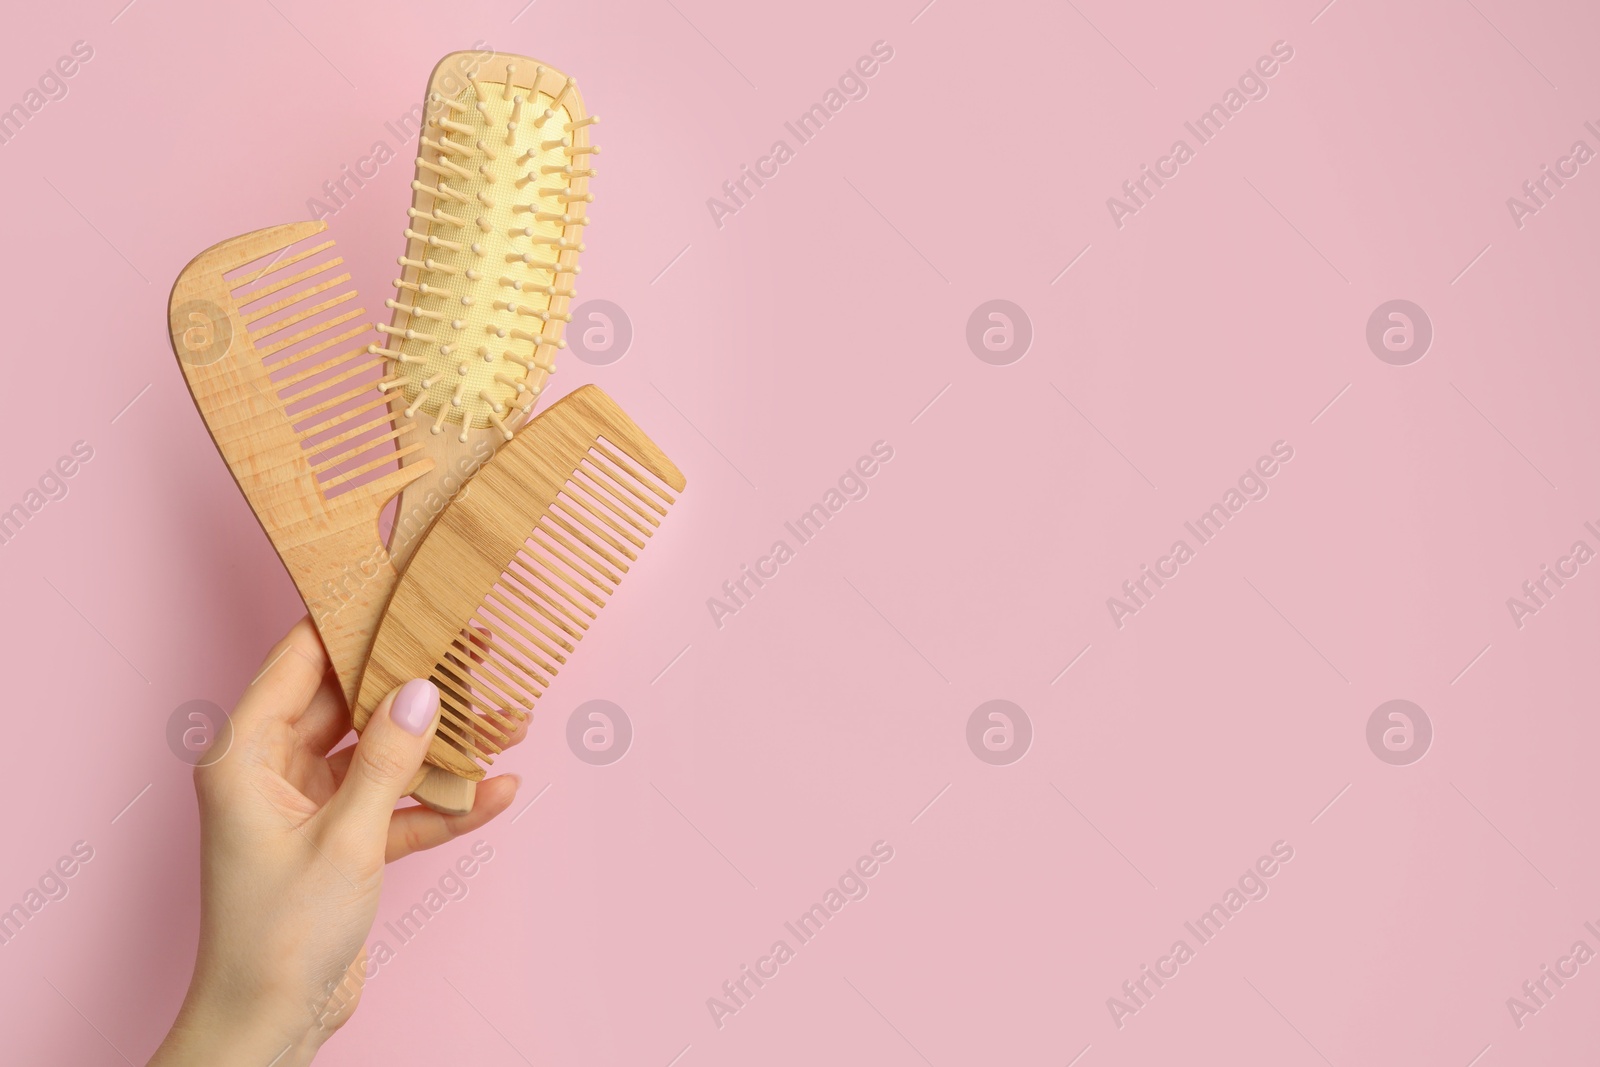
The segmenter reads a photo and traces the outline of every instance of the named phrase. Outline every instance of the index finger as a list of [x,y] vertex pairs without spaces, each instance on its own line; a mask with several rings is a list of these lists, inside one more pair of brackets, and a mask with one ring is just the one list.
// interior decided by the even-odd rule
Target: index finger
[[235,730],[247,736],[268,723],[293,724],[304,714],[329,667],[328,656],[308,615],[298,621],[285,637],[275,645],[237,703],[232,718]]

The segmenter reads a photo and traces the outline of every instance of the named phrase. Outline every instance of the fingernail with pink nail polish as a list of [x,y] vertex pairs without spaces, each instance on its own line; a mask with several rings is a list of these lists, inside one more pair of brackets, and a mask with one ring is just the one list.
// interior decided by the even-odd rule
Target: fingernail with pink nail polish
[[439,706],[439,694],[437,688],[427,680],[417,679],[407,682],[397,693],[391,706],[390,715],[392,720],[408,732],[416,736],[423,735],[433,721]]

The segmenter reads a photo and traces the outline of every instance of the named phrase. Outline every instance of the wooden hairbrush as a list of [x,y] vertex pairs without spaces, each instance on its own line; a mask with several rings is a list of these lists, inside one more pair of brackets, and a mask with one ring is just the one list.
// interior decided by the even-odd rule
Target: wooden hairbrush
[[[402,571],[444,506],[498,447],[510,440],[546,386],[569,314],[593,167],[590,128],[599,120],[587,114],[573,78],[531,58],[499,53],[459,52],[443,58],[429,77],[403,252],[389,324],[376,324],[385,342],[368,350],[391,361],[394,378],[392,406],[397,419],[416,420],[421,430],[407,439],[416,450],[401,458],[408,468],[432,461],[434,469],[411,482],[400,498],[388,550]],[[441,810],[464,811],[472,807],[474,781],[437,774],[429,777],[422,799]]]
[[684,477],[603,390],[584,385],[533,419],[479,469],[468,492],[443,509],[397,583],[371,649],[352,714],[357,728],[363,727],[384,695],[409,678],[430,678],[441,692],[441,719],[426,760],[474,782],[524,718],[595,619],[684,486]]
[[[368,352],[369,327],[331,240],[315,240],[326,228],[323,222],[297,222],[260,230],[216,244],[190,262],[176,280],[168,306],[172,343],[191,393],[217,447],[309,608],[351,708],[379,618],[399,577],[379,536],[379,512],[406,484],[431,472],[433,460],[415,455],[421,446],[404,440],[410,427],[391,413],[382,360]],[[414,460],[401,469],[389,471],[397,457]]]

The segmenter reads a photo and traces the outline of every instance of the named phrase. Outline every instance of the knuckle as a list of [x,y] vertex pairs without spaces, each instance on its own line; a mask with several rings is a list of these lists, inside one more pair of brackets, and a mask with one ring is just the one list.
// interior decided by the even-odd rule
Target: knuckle
[[409,776],[410,772],[408,762],[392,747],[379,744],[357,745],[356,758],[367,776],[386,782]]
[[451,837],[440,824],[414,824],[407,827],[404,834],[404,843],[409,853],[421,852],[435,847]]
[[402,846],[407,855],[422,851],[429,847],[422,834],[414,827],[407,827],[402,834]]

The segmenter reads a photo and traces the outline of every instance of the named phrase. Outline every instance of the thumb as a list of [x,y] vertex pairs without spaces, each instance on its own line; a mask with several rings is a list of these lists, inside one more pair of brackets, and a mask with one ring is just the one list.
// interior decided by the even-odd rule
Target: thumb
[[356,745],[346,776],[324,809],[334,825],[349,825],[363,836],[369,834],[379,842],[385,839],[391,814],[400,798],[410,790],[435,733],[440,708],[439,692],[431,682],[419,679],[409,681],[383,699],[374,711]]

